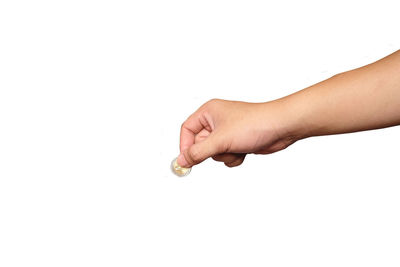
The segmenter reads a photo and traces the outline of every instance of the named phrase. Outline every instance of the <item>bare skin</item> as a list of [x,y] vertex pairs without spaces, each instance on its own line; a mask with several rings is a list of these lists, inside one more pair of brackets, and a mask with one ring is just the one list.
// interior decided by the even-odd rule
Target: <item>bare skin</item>
[[204,104],[196,111],[182,124],[180,139],[180,153],[177,163],[184,167],[190,167],[199,163],[210,157],[217,161],[224,162],[227,167],[234,167],[240,165],[244,160],[245,156],[250,153],[261,154],[269,154],[284,149],[298,140],[313,136],[336,134],[368,130],[400,125],[400,49],[394,53],[378,61],[363,67],[336,75],[324,81],[285,97],[273,101],[262,103],[251,103],[213,99]]

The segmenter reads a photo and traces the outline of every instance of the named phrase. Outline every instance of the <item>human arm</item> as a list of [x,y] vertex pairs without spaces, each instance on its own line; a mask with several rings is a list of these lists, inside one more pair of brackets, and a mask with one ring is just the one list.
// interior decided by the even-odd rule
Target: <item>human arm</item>
[[222,162],[231,167],[241,165],[247,153],[265,154],[272,153],[283,149],[297,141],[312,136],[327,135],[360,131],[400,125],[400,50],[376,62],[363,67],[336,75],[324,81],[285,97],[276,100],[263,103],[251,103],[221,100],[212,100],[203,105],[184,122],[181,129],[180,149],[181,153],[177,162],[182,166],[190,167],[201,162],[209,157]]

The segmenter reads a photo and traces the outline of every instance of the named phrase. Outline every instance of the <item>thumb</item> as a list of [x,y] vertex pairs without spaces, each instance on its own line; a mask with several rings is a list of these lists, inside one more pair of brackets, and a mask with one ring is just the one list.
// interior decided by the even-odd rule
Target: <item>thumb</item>
[[222,141],[219,136],[216,132],[212,132],[209,136],[202,141],[194,144],[185,150],[179,155],[177,160],[179,165],[187,168],[200,163],[206,159],[213,156],[221,153]]

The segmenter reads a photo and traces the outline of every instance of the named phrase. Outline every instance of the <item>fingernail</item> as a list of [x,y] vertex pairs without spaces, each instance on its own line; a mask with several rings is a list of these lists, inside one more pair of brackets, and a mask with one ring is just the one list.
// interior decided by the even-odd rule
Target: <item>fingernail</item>
[[177,159],[177,163],[182,167],[188,167],[188,164],[183,154],[180,154]]

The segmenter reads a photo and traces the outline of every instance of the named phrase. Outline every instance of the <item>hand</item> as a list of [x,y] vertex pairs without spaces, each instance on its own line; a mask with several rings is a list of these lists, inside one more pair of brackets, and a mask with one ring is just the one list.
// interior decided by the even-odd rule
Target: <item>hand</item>
[[213,99],[203,105],[182,124],[180,138],[180,154],[178,158],[178,164],[184,167],[190,167],[199,163],[210,157],[217,161],[224,162],[226,166],[231,167],[237,166],[241,164],[248,153],[262,154],[269,154],[283,149],[298,140],[295,135],[291,134],[290,125],[285,109],[285,105],[282,105],[279,100],[265,103],[250,103]]

